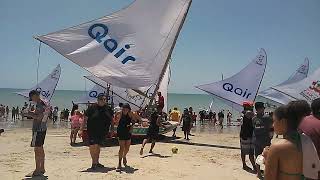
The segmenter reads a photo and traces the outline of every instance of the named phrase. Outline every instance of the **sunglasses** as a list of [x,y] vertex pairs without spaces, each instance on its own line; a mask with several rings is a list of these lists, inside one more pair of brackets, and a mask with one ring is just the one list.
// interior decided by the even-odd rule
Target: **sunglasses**
[[106,101],[108,99],[106,98],[99,98],[98,100],[102,101]]

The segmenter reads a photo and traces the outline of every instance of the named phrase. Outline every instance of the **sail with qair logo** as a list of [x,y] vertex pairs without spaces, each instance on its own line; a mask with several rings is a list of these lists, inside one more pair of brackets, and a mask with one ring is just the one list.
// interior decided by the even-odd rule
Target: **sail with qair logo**
[[210,94],[222,101],[226,104],[230,106],[234,109],[240,112],[243,110],[242,103],[246,101],[251,101],[252,103],[255,99],[264,75],[266,67],[267,61],[267,55],[264,49],[261,48],[258,54],[252,61],[252,62],[243,69],[238,73],[229,78],[213,83],[196,86],[197,88]]
[[285,94],[296,100],[305,100],[310,103],[314,100],[318,98],[320,98],[320,68],[318,68],[314,73],[302,80],[295,83],[290,84],[286,85],[272,87],[272,88]]
[[[89,91],[85,95],[79,99],[75,101],[74,100],[75,104],[80,104],[95,103],[97,100],[97,95],[102,93],[107,94],[111,97],[114,104],[116,107],[120,103],[129,103],[133,111],[141,110],[143,108],[148,104],[152,95],[155,90],[155,85],[148,87],[142,87],[137,89],[142,93],[138,93],[135,89],[124,88],[113,86],[98,78],[94,76],[86,76],[84,77],[95,83],[94,87]],[[159,91],[161,92],[163,97],[165,101],[165,105],[163,109],[164,112],[167,112],[168,88],[170,81],[170,74],[171,76],[170,66],[168,66],[166,71],[160,83]],[[109,86],[109,93],[108,91]]]
[[[309,59],[307,58],[305,58],[304,62],[300,65],[296,71],[285,81],[278,85],[276,86],[281,86],[290,84],[295,83],[304,79],[308,76],[309,68]],[[291,101],[295,100],[295,99],[285,94],[271,88],[269,88],[265,90],[260,92],[259,95],[260,96],[278,103],[281,104],[286,104],[290,102]]]
[[38,40],[44,43],[55,50],[66,58],[85,69],[97,77],[108,83],[118,87],[127,88],[138,88],[151,86],[155,84],[163,77],[180,31],[184,22],[191,4],[191,0],[136,0],[127,7],[119,11],[107,16],[66,29],[40,36],[34,37]]
[[50,102],[51,99],[55,91],[57,85],[60,78],[61,72],[61,68],[59,64],[48,76],[36,85],[30,89],[19,92],[16,92],[16,94],[20,95],[26,98],[29,98],[29,93],[31,90],[35,90],[39,92],[40,94],[41,99],[46,100],[44,101]]

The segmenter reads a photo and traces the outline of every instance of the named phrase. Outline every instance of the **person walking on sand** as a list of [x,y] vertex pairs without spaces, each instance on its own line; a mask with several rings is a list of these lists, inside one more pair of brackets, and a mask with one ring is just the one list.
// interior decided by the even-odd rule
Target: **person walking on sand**
[[[173,111],[171,111],[171,113],[169,115],[169,120],[177,122],[179,125],[181,121],[181,114],[177,107],[174,107]],[[176,137],[176,132],[177,128],[174,128],[173,131],[173,133],[172,137]]]
[[34,148],[35,155],[36,169],[27,175],[27,177],[39,176],[44,174],[45,172],[45,154],[43,146],[44,144],[47,128],[47,117],[49,114],[49,107],[45,102],[40,99],[40,94],[37,90],[33,90],[29,92],[29,100],[35,102],[36,106],[34,111],[29,111],[27,115],[27,116],[33,118],[32,135],[31,147],[35,147]]
[[[93,170],[97,170],[97,168],[104,168],[104,165],[100,164],[99,160],[100,152],[100,147],[104,142],[109,131],[109,130],[113,116],[113,112],[111,108],[107,104],[107,96],[104,94],[99,94],[97,98],[97,103],[90,106],[88,108],[85,113],[85,117],[84,118],[86,122],[86,123],[82,123],[82,125],[79,132],[79,136],[82,137],[85,124],[87,125],[87,129],[89,140],[89,149],[92,160],[92,165],[90,169]],[[113,130],[113,127],[110,128]]]
[[[255,105],[256,112],[256,116],[253,119],[253,125],[254,129],[253,132],[254,146],[255,156],[261,155],[265,147],[270,146],[272,137],[270,137],[270,131],[272,127],[272,120],[269,115],[265,115],[264,109],[265,111],[264,103],[262,102],[256,102]],[[257,175],[258,178],[262,178],[262,174],[260,170],[260,166],[256,163]]]
[[70,144],[71,146],[75,144],[77,135],[79,130],[80,130],[80,123],[82,120],[83,116],[79,110],[74,110],[74,112],[72,116],[70,117],[71,125],[70,142]]
[[133,117],[131,112],[131,108],[129,104],[124,104],[122,107],[122,111],[120,117],[119,123],[117,129],[117,135],[119,143],[119,147],[120,145],[118,156],[119,154],[119,160],[117,168],[118,171],[120,171],[122,167],[122,160],[124,166],[127,166],[127,158],[126,156],[129,151],[131,143],[132,130],[134,122],[134,117]]
[[153,153],[153,150],[157,139],[159,134],[159,127],[161,126],[165,127],[161,124],[162,114],[162,108],[160,107],[158,107],[157,110],[152,113],[150,119],[150,123],[147,134],[146,139],[143,140],[142,146],[140,150],[140,155],[144,155],[143,154],[144,147],[148,141],[151,141],[151,147],[149,151],[149,153]]
[[16,110],[15,112],[15,107],[12,107],[12,111],[11,109],[12,115],[12,121],[16,121],[15,120],[16,115],[15,114]]

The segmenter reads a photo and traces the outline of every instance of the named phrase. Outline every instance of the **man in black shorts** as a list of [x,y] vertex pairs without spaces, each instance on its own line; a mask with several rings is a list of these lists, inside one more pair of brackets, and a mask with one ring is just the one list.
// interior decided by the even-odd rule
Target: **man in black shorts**
[[33,120],[32,135],[31,147],[34,147],[35,156],[36,168],[33,172],[30,173],[26,176],[39,176],[44,174],[45,172],[45,165],[44,167],[45,157],[44,149],[43,147],[46,134],[47,127],[46,123],[47,121],[48,111],[48,105],[40,99],[40,93],[35,90],[31,90],[29,94],[29,100],[34,102],[35,104],[36,102],[35,109],[36,110],[28,112],[27,116],[32,118]]
[[[87,122],[87,129],[89,138],[89,142],[90,146],[89,147],[90,153],[92,160],[92,165],[91,170],[95,170],[98,168],[104,168],[104,166],[103,165],[99,163],[100,150],[100,146],[102,145],[106,138],[107,133],[108,134],[111,123],[113,116],[113,112],[111,108],[107,105],[107,98],[105,94],[100,94],[97,98],[97,103],[91,106],[89,106],[85,113],[85,119]],[[78,136],[82,136],[83,128],[84,130],[84,125],[82,125]]]
[[160,126],[165,128],[165,126],[161,124],[161,120],[163,116],[162,107],[160,106],[158,106],[156,111],[153,112],[150,117],[150,122],[148,130],[146,137],[143,141],[142,146],[140,150],[140,155],[143,155],[143,151],[144,147],[148,141],[151,141],[151,147],[149,153],[153,153],[153,149],[155,146],[156,140],[158,139],[160,128]]

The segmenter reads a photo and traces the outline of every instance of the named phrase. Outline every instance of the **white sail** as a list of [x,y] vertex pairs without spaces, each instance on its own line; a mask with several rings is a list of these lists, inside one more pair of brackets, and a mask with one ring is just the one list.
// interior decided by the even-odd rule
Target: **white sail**
[[[115,86],[111,86],[110,90],[110,94],[114,95],[113,96],[113,100],[116,105],[121,102],[122,103],[128,103],[132,105],[133,105],[133,110],[138,110],[144,107],[148,104],[150,100],[149,98],[153,93],[155,89],[155,85],[154,85],[150,87],[146,87],[136,88],[141,91],[144,95],[142,95],[138,93],[134,90],[132,89],[119,87]],[[163,110],[165,112],[167,112],[168,89],[168,84],[169,86],[171,72],[170,70],[170,66],[168,66],[163,78],[162,79],[159,90],[162,94],[164,98],[165,102],[165,106]],[[106,82],[94,76],[86,76],[84,77],[88,79],[94,83],[98,85],[95,86],[104,87],[106,90],[109,84]],[[87,98],[89,98],[89,94],[87,92]],[[86,101],[81,101],[84,102],[88,102]]]
[[[280,92],[271,88],[269,88],[259,93],[259,96],[261,96],[265,98],[281,104],[286,104],[290,102],[291,101],[295,100],[295,99]],[[303,62],[291,77],[282,83],[276,86],[281,86],[291,84],[300,81],[308,76],[309,68],[309,59],[307,58],[305,58],[304,62]]]
[[23,96],[27,98],[29,97],[29,93],[31,90],[35,90],[39,91],[42,99],[45,100],[50,101],[53,95],[61,74],[61,68],[59,64],[48,76],[35,86],[30,89],[22,91],[23,92],[17,92],[16,94]]
[[231,107],[238,111],[243,111],[242,104],[245,101],[254,101],[260,86],[261,82],[263,78],[267,62],[267,55],[264,49],[260,49],[259,53],[249,65],[248,65],[238,73],[231,77],[218,82],[197,86],[197,88],[217,97]]
[[99,85],[95,85],[91,90],[86,92],[84,96],[79,99],[73,102],[76,104],[82,104],[95,103],[97,102],[97,98],[99,94],[106,94],[107,90],[107,89]]
[[160,84],[160,86],[158,92],[162,92],[161,93],[164,98],[164,102],[165,102],[164,106],[163,111],[167,113],[168,111],[168,86],[170,82],[171,72],[170,66],[168,66]]
[[135,0],[130,6],[110,15],[79,25],[35,38],[46,44],[68,59],[89,71],[94,75],[115,86],[127,88],[134,88],[151,86],[157,82],[170,56],[176,40],[189,8],[192,0]]
[[281,92],[297,100],[299,99],[308,101],[310,103],[314,100],[318,98],[320,98],[320,68],[318,68],[313,74],[302,80],[298,82],[286,85],[279,86],[273,87],[272,88]]
[[124,88],[113,86],[111,86],[106,82],[94,76],[84,76],[91,81],[97,85],[95,86],[103,87],[106,92],[107,87],[110,86],[110,90],[109,95],[112,96],[114,105],[118,105],[120,103],[129,103],[133,111],[139,110],[145,106],[149,101],[150,100],[146,97],[139,94],[133,90],[131,89]]

